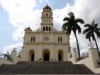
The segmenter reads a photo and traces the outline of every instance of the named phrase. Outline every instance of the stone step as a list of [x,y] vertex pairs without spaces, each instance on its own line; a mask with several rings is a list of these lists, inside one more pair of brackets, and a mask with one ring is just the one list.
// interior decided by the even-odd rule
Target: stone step
[[[6,65],[4,64],[0,66],[0,74],[93,74],[93,72],[85,66],[83,64],[77,65],[79,64],[66,64],[69,62],[64,63],[66,62],[42,62],[38,61],[36,65],[36,62],[26,62],[28,63],[24,62],[20,62],[15,65]],[[27,63],[25,65],[21,64],[23,63]],[[56,63],[58,64],[55,64]]]
[[74,64],[70,61],[66,61],[68,62],[64,61],[59,62],[57,61],[20,61],[15,65],[26,65],[30,64],[28,65],[33,64]]

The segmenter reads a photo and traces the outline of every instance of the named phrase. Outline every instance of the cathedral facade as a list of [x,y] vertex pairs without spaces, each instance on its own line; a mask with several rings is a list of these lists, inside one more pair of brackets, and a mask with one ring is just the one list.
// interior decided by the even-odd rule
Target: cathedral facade
[[25,29],[25,33],[24,38],[23,46],[22,48],[23,56],[22,60],[25,61],[41,61],[39,60],[44,61],[68,61],[68,51],[70,48],[69,36],[67,34],[66,36],[66,31],[62,30],[63,31],[58,31],[52,26],[54,26],[53,21],[53,13],[51,8],[48,5],[44,7],[42,12],[41,15],[42,15],[41,18],[40,28],[35,31],[31,31],[33,30],[29,27]]

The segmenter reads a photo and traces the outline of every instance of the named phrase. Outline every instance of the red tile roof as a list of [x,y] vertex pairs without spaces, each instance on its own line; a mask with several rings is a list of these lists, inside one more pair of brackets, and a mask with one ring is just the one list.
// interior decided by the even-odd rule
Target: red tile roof
[[51,9],[47,4],[43,9],[43,10],[47,9],[51,10]]

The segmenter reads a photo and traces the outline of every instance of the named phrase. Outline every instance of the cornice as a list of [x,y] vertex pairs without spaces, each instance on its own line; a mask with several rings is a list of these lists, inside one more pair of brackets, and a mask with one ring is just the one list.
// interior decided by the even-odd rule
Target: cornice
[[43,33],[48,34],[52,33],[55,34],[66,34],[66,32],[64,31],[34,31],[30,32],[25,32],[31,34],[36,33],[40,34],[38,33],[42,33],[45,34]]
[[40,25],[48,25],[46,26],[50,25],[53,25],[53,23],[40,23]]
[[60,45],[68,45],[68,43],[59,43],[47,42],[40,42],[32,43],[24,42],[24,44],[49,44]]
[[42,18],[47,19],[53,19],[53,17],[48,17],[42,16],[41,19],[44,19]]

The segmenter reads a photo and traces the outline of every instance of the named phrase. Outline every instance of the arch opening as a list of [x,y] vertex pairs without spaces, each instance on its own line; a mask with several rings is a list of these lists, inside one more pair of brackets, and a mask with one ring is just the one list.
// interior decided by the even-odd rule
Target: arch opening
[[58,54],[58,61],[63,61],[64,57],[63,59],[63,51],[59,51]]
[[51,31],[51,27],[49,27],[49,31]]
[[45,61],[49,61],[50,59],[50,52],[47,50],[46,49],[43,53],[43,60]]
[[30,61],[34,61],[34,58],[35,54],[33,50],[31,50],[29,54],[29,57]]

